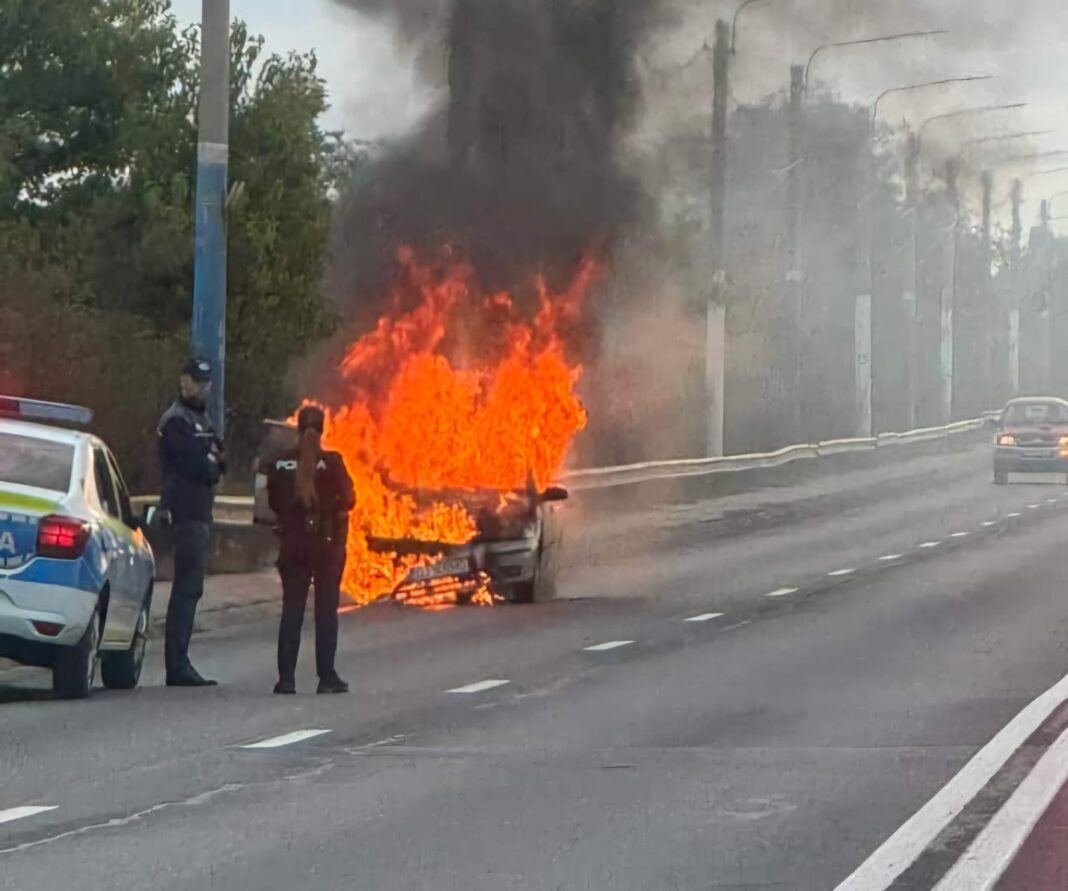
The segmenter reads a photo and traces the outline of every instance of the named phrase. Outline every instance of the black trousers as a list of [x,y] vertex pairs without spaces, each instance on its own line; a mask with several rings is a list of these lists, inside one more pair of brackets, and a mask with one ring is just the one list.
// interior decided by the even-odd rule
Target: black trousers
[[338,637],[338,611],[340,599],[340,585],[345,563],[345,548],[318,548],[305,559],[283,556],[278,565],[283,589],[283,606],[278,645],[278,670],[280,681],[294,681],[299,652],[302,626],[311,582],[315,584],[315,633],[317,674],[321,680],[336,677],[335,660]]
[[179,522],[174,527],[174,579],[166,619],[165,642],[165,662],[167,675],[172,677],[181,674],[189,665],[188,651],[193,632],[197,607],[202,597],[211,536],[211,524],[203,522]]

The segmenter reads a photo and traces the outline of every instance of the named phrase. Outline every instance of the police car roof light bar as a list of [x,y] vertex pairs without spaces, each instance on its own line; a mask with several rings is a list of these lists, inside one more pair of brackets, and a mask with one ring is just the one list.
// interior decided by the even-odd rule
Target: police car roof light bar
[[0,395],[0,418],[30,421],[47,421],[85,426],[91,425],[93,417],[93,411],[85,407]]

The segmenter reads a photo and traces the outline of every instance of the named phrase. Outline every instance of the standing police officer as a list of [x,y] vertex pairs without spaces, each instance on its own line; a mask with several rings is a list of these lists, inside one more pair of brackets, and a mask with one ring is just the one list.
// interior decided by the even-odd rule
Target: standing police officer
[[203,594],[206,568],[209,553],[215,491],[225,467],[225,451],[205,412],[212,374],[211,366],[203,360],[189,359],[181,369],[179,381],[180,397],[161,417],[158,430],[159,454],[163,479],[162,508],[170,515],[174,536],[174,580],[166,617],[165,648],[166,682],[168,686],[189,687],[215,686],[216,682],[202,677],[191,664],[188,654],[198,604]]
[[338,612],[341,581],[345,564],[348,515],[355,505],[353,484],[340,453],[322,450],[321,440],[325,418],[321,409],[308,405],[298,414],[299,446],[267,468],[269,505],[276,515],[281,539],[278,564],[283,590],[283,608],[278,641],[278,678],[275,694],[295,694],[295,678],[302,624],[311,582],[315,583],[315,616],[316,660],[320,694],[348,693],[349,687],[336,673],[335,662],[338,634]]

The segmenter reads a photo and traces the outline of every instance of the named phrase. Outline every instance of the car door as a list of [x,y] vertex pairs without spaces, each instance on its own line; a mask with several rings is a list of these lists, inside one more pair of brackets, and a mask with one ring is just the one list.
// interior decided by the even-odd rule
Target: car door
[[118,497],[121,516],[132,547],[129,561],[130,587],[133,598],[134,621],[136,621],[154,579],[155,564],[152,550],[133,510],[129,492],[114,455],[109,449],[106,453]]
[[106,573],[109,589],[107,618],[101,643],[104,647],[128,644],[132,638],[138,611],[134,607],[132,561],[135,550],[131,532],[124,522],[119,494],[106,451],[101,445],[95,445],[93,449],[93,462],[94,480],[100,508],[99,527],[107,562]]

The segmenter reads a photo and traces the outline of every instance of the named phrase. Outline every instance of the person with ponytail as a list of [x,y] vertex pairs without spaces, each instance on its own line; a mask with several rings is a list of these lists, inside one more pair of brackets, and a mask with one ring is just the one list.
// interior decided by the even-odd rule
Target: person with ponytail
[[344,571],[348,516],[355,503],[353,484],[340,453],[323,450],[322,441],[325,419],[322,409],[308,405],[298,413],[299,446],[267,468],[269,505],[278,519],[280,539],[278,566],[283,588],[283,608],[278,641],[278,681],[273,692],[279,695],[296,693],[296,671],[303,620],[311,583],[315,585],[316,660],[320,694],[348,693],[349,687],[338,675],[335,666],[341,579]]

